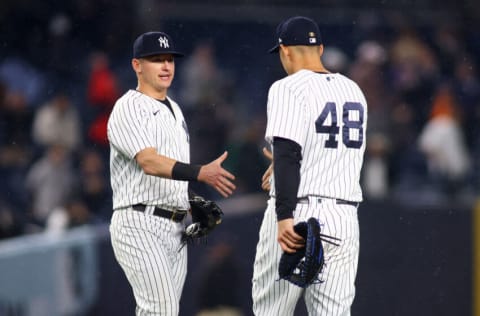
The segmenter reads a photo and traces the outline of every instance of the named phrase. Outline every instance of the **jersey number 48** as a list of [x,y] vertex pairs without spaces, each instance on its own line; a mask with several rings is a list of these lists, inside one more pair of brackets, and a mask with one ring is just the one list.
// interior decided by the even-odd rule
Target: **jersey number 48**
[[[361,103],[357,102],[347,102],[343,104],[342,123],[342,143],[348,148],[360,148],[363,143],[364,127],[363,129],[364,119],[364,109]],[[337,108],[335,102],[327,102],[324,108],[315,122],[316,130],[317,133],[328,134],[329,136],[325,143],[325,148],[337,148],[338,146],[337,136],[340,132],[340,128],[337,117]],[[351,115],[356,118],[351,118],[350,113],[355,114],[351,112],[355,112],[359,115]],[[327,120],[329,115],[331,119],[329,123]]]

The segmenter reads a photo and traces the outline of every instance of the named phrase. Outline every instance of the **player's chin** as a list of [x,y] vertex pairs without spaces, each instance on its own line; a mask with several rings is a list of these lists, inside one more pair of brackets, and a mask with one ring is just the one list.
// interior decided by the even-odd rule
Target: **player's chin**
[[171,82],[171,80],[167,81],[162,81],[164,80],[160,81],[157,85],[158,90],[162,90],[170,88],[172,80]]

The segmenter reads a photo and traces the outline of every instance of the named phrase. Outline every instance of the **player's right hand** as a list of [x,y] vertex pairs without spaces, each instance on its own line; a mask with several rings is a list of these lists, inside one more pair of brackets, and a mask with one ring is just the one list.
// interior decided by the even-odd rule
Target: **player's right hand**
[[224,197],[230,196],[236,188],[236,187],[232,181],[235,180],[235,176],[223,168],[221,165],[224,162],[228,155],[227,150],[215,160],[201,167],[197,180],[203,182],[213,187],[217,191]]
[[262,177],[262,189],[265,191],[269,191],[271,186],[271,178],[273,171],[273,155],[268,149],[264,147],[263,149],[263,153],[266,158],[270,160],[271,163],[265,172]]
[[294,230],[294,223],[292,218],[289,218],[278,221],[277,225],[278,227],[278,231],[277,240],[280,245],[282,250],[288,253],[293,253],[297,251],[297,249],[304,247],[305,241],[302,236],[298,235]]

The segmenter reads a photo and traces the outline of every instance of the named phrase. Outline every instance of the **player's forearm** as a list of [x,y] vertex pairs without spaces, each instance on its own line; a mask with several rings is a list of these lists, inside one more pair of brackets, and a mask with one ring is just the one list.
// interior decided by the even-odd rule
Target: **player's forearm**
[[147,148],[137,154],[136,159],[145,174],[155,176],[177,180],[192,181],[197,180],[199,170],[201,166],[192,165],[183,163],[171,158],[158,154],[154,148]]
[[172,169],[176,162],[176,160],[158,154],[155,149],[151,148],[146,148],[138,153],[136,157],[137,162],[140,166],[145,174],[155,176],[166,178],[172,178]]
[[274,163],[273,163],[275,182],[276,208],[277,218],[279,221],[285,219],[293,217],[293,210],[295,209],[297,202],[297,194],[300,181],[300,171],[301,149],[300,145],[293,141],[281,138],[275,137],[273,147],[274,152],[273,157]]

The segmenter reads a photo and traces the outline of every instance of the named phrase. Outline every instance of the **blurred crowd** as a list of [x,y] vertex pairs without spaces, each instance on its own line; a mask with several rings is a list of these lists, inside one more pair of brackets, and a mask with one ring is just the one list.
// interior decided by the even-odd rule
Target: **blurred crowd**
[[[0,238],[44,231],[57,231],[89,223],[107,222],[111,214],[111,195],[108,170],[109,151],[106,136],[107,119],[116,99],[128,89],[135,88],[135,77],[130,68],[130,50],[132,39],[144,30],[120,8],[104,8],[106,1],[74,1],[61,11],[48,13],[46,17],[32,21],[33,27],[16,29],[16,38],[6,36],[0,62]],[[363,19],[363,23],[345,31],[341,25],[326,26],[324,34],[326,47],[323,62],[332,71],[343,73],[357,82],[365,93],[369,106],[368,142],[362,179],[366,199],[388,199],[437,205],[450,201],[469,203],[479,194],[479,161],[480,79],[478,69],[480,42],[474,26],[455,19],[434,23],[417,23],[398,14],[393,18],[377,14]],[[183,107],[189,128],[193,163],[205,163],[228,149],[230,154],[224,166],[237,176],[238,194],[260,192],[260,177],[268,164],[262,153],[267,89],[270,84],[284,75],[277,56],[249,56],[255,45],[251,43],[241,44],[241,39],[256,36],[252,32],[257,26],[260,34],[273,34],[275,25],[260,21],[256,27],[250,20],[248,28],[239,23],[228,25],[229,38],[201,33],[192,43],[186,57],[178,62],[171,95]],[[200,186],[194,188],[208,198],[217,198],[214,192]],[[225,53],[225,45],[246,58],[234,58]],[[25,19],[36,15],[33,11],[17,13]],[[16,26],[13,15],[6,19],[6,25]],[[132,29],[123,34],[119,26]],[[36,51],[31,44],[44,44]],[[342,39],[334,33],[342,29]],[[265,48],[271,45],[262,38]],[[25,35],[20,42],[18,34]]]

